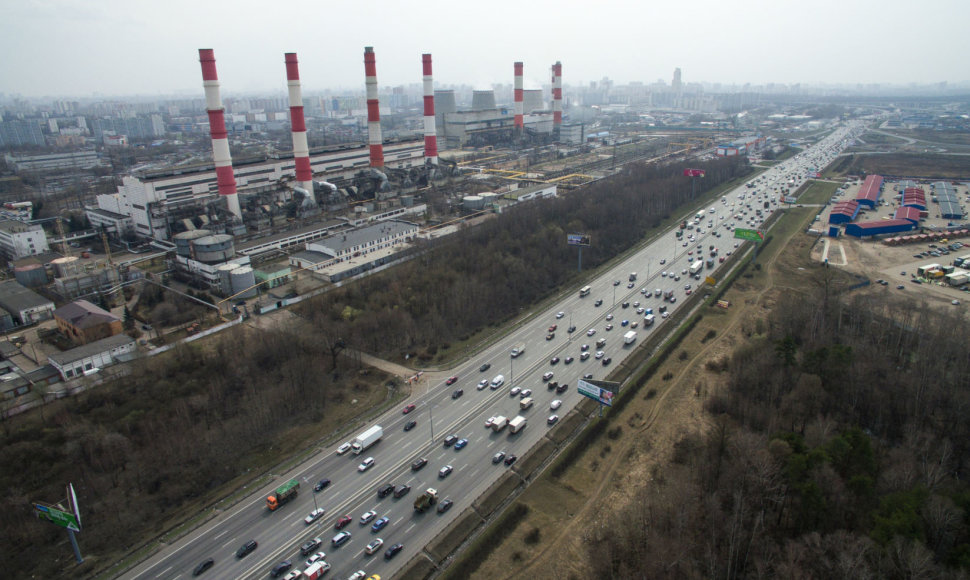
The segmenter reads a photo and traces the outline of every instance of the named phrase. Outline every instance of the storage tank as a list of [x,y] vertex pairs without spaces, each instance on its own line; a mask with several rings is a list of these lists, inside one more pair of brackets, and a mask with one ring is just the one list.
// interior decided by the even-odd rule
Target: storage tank
[[30,264],[16,267],[14,271],[16,280],[22,285],[29,288],[34,288],[46,285],[49,281],[46,269],[42,264]]
[[463,208],[467,211],[479,211],[483,209],[485,202],[483,196],[473,195],[470,195],[463,197],[462,202]]
[[524,114],[529,114],[535,111],[539,111],[544,110],[545,104],[544,106],[543,91],[540,89],[536,89],[532,90],[523,90],[523,108]]
[[239,298],[249,298],[256,295],[256,289],[252,287],[256,284],[254,270],[249,266],[242,266],[232,270],[229,274],[231,281],[231,294],[234,295],[249,288],[251,289],[237,296]]
[[231,278],[230,274],[232,271],[241,267],[239,264],[229,263],[219,265],[216,269],[220,283],[220,290],[227,296],[232,294]]
[[188,258],[192,257],[191,242],[194,240],[212,235],[211,230],[201,229],[196,230],[190,230],[176,234],[173,238],[176,248],[177,255]]
[[79,259],[76,257],[71,256],[67,257],[63,257],[52,260],[51,263],[54,269],[55,277],[67,277],[76,275],[80,272],[79,265]]
[[496,104],[493,90],[474,90],[472,96],[472,101],[471,110],[475,111],[492,110],[496,109]]
[[192,257],[201,262],[211,264],[224,262],[234,257],[234,249],[233,236],[226,234],[217,234],[199,238],[191,241],[192,253]]

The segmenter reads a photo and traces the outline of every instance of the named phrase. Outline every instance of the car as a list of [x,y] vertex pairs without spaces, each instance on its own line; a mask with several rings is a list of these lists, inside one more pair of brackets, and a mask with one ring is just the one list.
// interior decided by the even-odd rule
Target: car
[[339,456],[345,454],[350,451],[352,446],[349,442],[346,442],[339,447],[336,452]]
[[404,426],[404,431],[409,431],[415,427],[416,425],[416,421],[414,420],[409,420]]
[[550,410],[556,410],[560,408],[562,404],[562,401],[558,399],[554,400],[550,403]]
[[510,396],[514,396],[518,395],[521,391],[521,387],[517,386],[515,386],[510,389]]
[[376,538],[368,544],[365,548],[365,553],[368,555],[372,555],[378,551],[382,547],[384,542],[381,538]]
[[446,380],[445,384],[449,386],[453,384],[458,381],[458,376],[451,376]]
[[611,362],[611,358],[609,357],[605,357],[607,358],[602,359],[602,365],[604,366],[608,366]]
[[629,282],[627,286],[628,289],[632,289],[635,285],[635,283],[633,282]]
[[300,550],[302,556],[305,557],[313,552],[322,545],[322,540],[319,538],[313,538],[308,540],[301,545]]
[[692,290],[689,289],[685,291],[686,296],[687,295],[691,295],[692,294]]
[[340,517],[335,521],[334,528],[336,530],[340,530],[347,526],[347,525],[351,523],[352,519],[350,515],[345,515]]
[[444,513],[452,507],[453,503],[451,499],[446,498],[441,501],[438,506],[437,511],[439,514]]
[[556,388],[558,385],[558,381],[551,381],[547,383],[547,386],[548,390],[552,390]]
[[690,284],[686,284],[684,287],[685,290],[690,290],[692,289],[692,285]]
[[377,512],[373,510],[365,512],[360,516],[359,522],[361,525],[365,525],[371,521],[377,516]]
[[591,337],[595,335],[596,334],[596,330],[591,328],[591,329],[588,330],[586,334],[589,337]]
[[680,275],[675,275],[674,278],[675,281],[680,281],[681,278]]
[[671,296],[671,298],[669,300],[670,303],[676,303],[676,298],[675,296]]
[[624,319],[624,320],[621,321],[621,327],[625,327],[629,325],[629,320]]
[[517,456],[513,454],[508,454],[510,455],[506,456],[504,462],[506,466],[511,466],[517,460]]
[[554,414],[548,417],[547,422],[548,425],[554,425],[559,419],[558,415]]
[[[283,580],[297,580],[303,577],[303,573],[298,570],[293,570],[286,574]],[[329,570],[329,566],[325,569]]]
[[563,360],[564,364],[568,364],[572,363],[575,359],[571,356],[568,356]]
[[564,392],[568,389],[568,383],[564,383],[558,386],[557,385],[556,392],[558,394],[560,394]]
[[[667,271],[662,271],[661,276],[663,277],[667,277]],[[684,243],[685,247],[687,245],[686,242]]]
[[195,567],[193,571],[193,576],[199,576],[210,568],[214,565],[214,561],[212,558],[208,558]]
[[488,385],[489,383],[488,379],[483,379],[477,383],[477,390],[481,390],[485,389]]
[[562,319],[565,315],[566,314],[562,311],[558,311],[556,315],[556,319]]
[[613,283],[614,286],[619,286],[621,283],[621,281],[617,279]]
[[485,372],[491,368],[491,364],[486,362],[487,363],[483,363],[479,368],[480,373],[481,372]]
[[341,531],[332,538],[331,542],[333,547],[337,547],[341,546],[347,542],[351,539],[351,533],[347,531]]
[[581,347],[581,351],[583,352],[588,351],[590,347],[589,346],[588,344],[582,344]]
[[271,569],[270,576],[275,578],[281,576],[292,568],[292,563],[289,561],[281,561]]
[[554,333],[548,333],[545,338],[546,341],[550,341],[554,339],[555,337]]
[[661,264],[659,265],[663,265],[666,264],[666,259],[661,259],[659,263]]
[[606,316],[606,321],[611,321],[614,319],[614,315],[611,313]]
[[453,470],[453,465],[445,465],[439,470],[438,477],[440,478],[444,478],[451,474]]
[[403,410],[403,414],[407,414],[413,411],[416,407],[416,405],[412,403],[405,406]]
[[457,450],[455,451],[463,449],[468,444],[468,440],[464,438],[460,438],[454,445],[454,449]]
[[491,428],[494,423],[495,423],[496,418],[495,416],[491,416],[486,420],[485,425],[486,428]]
[[400,552],[402,551],[404,547],[402,543],[397,543],[392,546],[385,552],[384,557],[386,560],[390,560]]
[[687,241],[684,241],[682,244],[683,247],[687,247],[688,243]]
[[386,517],[382,517],[376,521],[374,523],[371,527],[371,532],[377,532],[383,529],[390,522],[390,518]]
[[580,356],[580,360],[583,361],[588,360],[589,356],[590,358],[590,353],[587,351],[583,352],[582,352]]
[[547,330],[549,333],[552,333],[556,331],[558,327],[556,324],[552,324]]
[[611,331],[614,327],[612,323],[608,324],[607,324],[605,328],[606,331]]
[[595,355],[595,358],[598,359],[602,359],[605,355],[604,351],[597,351]]
[[643,315],[642,314],[644,313],[645,309],[644,307],[638,307],[636,310],[637,314]]
[[449,447],[453,445],[458,439],[458,436],[453,434],[445,438],[443,442],[444,443],[444,447]]
[[359,464],[358,469],[359,472],[363,472],[367,470],[374,465],[375,461],[374,457],[367,457]]
[[383,485],[377,490],[378,498],[383,498],[392,493],[394,488],[393,484],[388,483]]
[[633,303],[633,307],[636,308],[640,307],[640,303],[641,302],[637,301]]
[[320,480],[316,483],[314,487],[314,491],[317,492],[321,491],[330,485],[331,481],[330,479],[325,478]]
[[325,553],[321,551],[314,554],[307,559],[304,565],[308,567],[312,565],[318,561],[325,559],[326,555]]
[[559,363],[557,362],[560,362],[560,358],[558,356],[554,356],[551,360],[550,358],[550,363],[551,365],[555,365]]
[[312,511],[309,514],[304,520],[307,525],[311,524],[324,515],[325,511],[324,508],[317,508]]
[[904,289],[904,285],[901,284],[896,286],[897,289],[902,290]]
[[258,545],[257,541],[253,540],[249,540],[240,547],[236,552],[236,558],[242,558],[246,556],[256,549]]
[[505,451],[500,451],[496,453],[495,453],[492,458],[492,463],[495,464],[499,463],[504,459],[506,454]]
[[428,464],[428,460],[425,458],[419,458],[412,462],[411,467],[412,471],[417,471],[421,469]]
[[524,399],[531,396],[532,394],[532,390],[530,389],[523,389],[520,394],[520,398]]
[[665,311],[665,312],[662,313],[662,318],[665,319],[669,318],[670,314],[670,313]]
[[599,299],[595,301],[594,304],[595,307],[599,307],[603,304],[603,300],[601,299]]
[[719,263],[723,263],[725,261],[725,257],[724,256],[720,256],[722,257],[719,257]]
[[460,389],[460,388],[455,390],[452,394],[452,399],[456,399],[461,397],[463,394],[463,389]]
[[576,326],[574,325],[570,325],[567,329],[567,333],[571,333],[575,332],[576,328]]
[[554,375],[554,373],[550,371],[551,372],[547,372],[542,375],[542,380],[545,381],[549,381]]
[[951,301],[952,306],[953,305],[959,305],[960,303],[960,301],[955,299]]
[[692,256],[693,254],[693,250],[689,250],[688,252],[688,256]]

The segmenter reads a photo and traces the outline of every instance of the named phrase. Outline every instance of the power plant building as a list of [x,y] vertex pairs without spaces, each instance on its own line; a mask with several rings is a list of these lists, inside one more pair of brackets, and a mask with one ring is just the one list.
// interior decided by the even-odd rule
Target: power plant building
[[46,234],[40,225],[28,225],[19,221],[5,220],[0,222],[0,250],[9,260],[17,260],[28,256],[45,253],[49,251]]

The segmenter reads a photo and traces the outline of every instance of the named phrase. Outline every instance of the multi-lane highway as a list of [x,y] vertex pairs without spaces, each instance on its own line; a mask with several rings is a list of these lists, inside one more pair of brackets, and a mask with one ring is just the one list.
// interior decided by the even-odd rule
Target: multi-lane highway
[[[803,165],[831,159],[840,151],[850,131],[842,127],[812,149],[763,173],[756,193],[743,186],[705,207],[686,213],[683,219],[698,222],[679,239],[670,230],[589,282],[590,295],[580,298],[578,287],[564,292],[555,305],[525,316],[526,322],[480,355],[454,369],[456,383],[431,385],[426,395],[411,401],[417,408],[405,415],[400,407],[373,422],[384,427],[384,439],[360,455],[336,453],[337,445],[321,452],[291,472],[280,474],[274,481],[125,574],[126,578],[188,578],[203,559],[214,558],[214,566],[201,577],[234,578],[266,578],[275,564],[288,559],[296,571],[306,568],[299,547],[308,538],[321,537],[331,578],[347,578],[359,570],[389,578],[510,467],[491,461],[497,451],[523,456],[550,429],[546,420],[553,412],[562,417],[578,403],[577,380],[587,374],[603,379],[636,345],[623,345],[624,320],[638,322],[638,343],[648,334],[667,330],[660,305],[671,311],[683,305],[687,283],[695,290],[700,283],[684,273],[693,261],[710,257],[710,246],[718,248],[716,260],[737,249],[729,228],[750,226],[755,210],[745,207],[756,200],[765,217],[779,207],[778,201],[763,209],[771,187],[796,171],[804,177]],[[289,477],[301,480],[300,496],[271,513],[265,506],[265,497]],[[429,486],[455,503],[447,513],[415,513],[412,503]],[[510,418],[520,414],[528,418],[528,426],[517,434],[486,429],[485,419],[499,414]],[[339,547],[330,546],[336,519],[347,514],[354,520],[343,530],[351,532],[351,540]],[[386,483],[411,485],[411,491],[400,499],[377,497],[377,489]],[[360,516],[371,509],[391,522],[378,533],[359,523]],[[509,395],[512,386],[531,390],[536,404],[528,411],[519,411],[520,397]],[[570,385],[561,395],[548,389],[541,375],[554,372],[552,380]],[[478,382],[503,374],[506,383],[499,389],[478,388]],[[251,554],[237,559],[235,550],[251,538],[260,544]],[[462,450],[443,446],[443,439],[453,434],[469,441]],[[636,313],[637,304],[652,309],[657,322],[645,328],[642,315]],[[316,506],[327,510],[324,516],[308,526],[303,520]],[[379,537],[385,544],[374,556],[363,553],[368,543]],[[405,548],[392,559],[384,558],[384,549],[401,542]],[[673,290],[678,302],[671,303],[654,294],[656,289]],[[333,482],[320,493],[313,493],[313,485],[323,477]],[[359,473],[358,463],[372,455],[376,465]],[[510,347],[525,343],[525,354],[511,359]],[[599,349],[613,361],[606,367],[594,355]],[[422,456],[429,464],[413,472],[411,463]],[[453,473],[439,478],[440,467],[453,465]],[[593,355],[581,361],[584,343]],[[550,411],[551,402],[562,400],[561,409]],[[417,426],[405,433],[404,425],[414,419]],[[551,325],[557,326],[551,339],[546,339]],[[594,343],[603,337],[607,342],[601,349]],[[638,274],[632,288],[629,279],[632,271]],[[460,387],[464,395],[453,399],[453,392]],[[564,360],[554,365],[550,361],[555,355]],[[705,266],[702,277],[713,272]]]

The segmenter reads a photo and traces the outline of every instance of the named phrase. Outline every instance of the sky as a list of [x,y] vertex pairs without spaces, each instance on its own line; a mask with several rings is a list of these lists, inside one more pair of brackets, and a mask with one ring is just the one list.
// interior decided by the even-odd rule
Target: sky
[[965,0],[817,0],[796,2],[781,0],[599,0],[384,1],[308,0],[270,2],[245,0],[0,0],[0,93],[30,97],[155,96],[170,95],[203,96],[198,48],[214,48],[223,93],[285,94],[284,52],[298,52],[303,91],[364,90],[363,49],[374,46],[380,87],[420,83],[422,52],[433,54],[435,85],[472,85],[475,89],[512,81],[513,61],[524,62],[525,88],[538,88],[549,81],[551,63],[562,61],[564,86],[609,78],[616,83],[671,81],[674,68],[681,67],[683,81],[734,84],[799,83],[858,84],[961,83],[970,79],[966,56],[970,51],[970,3]]

